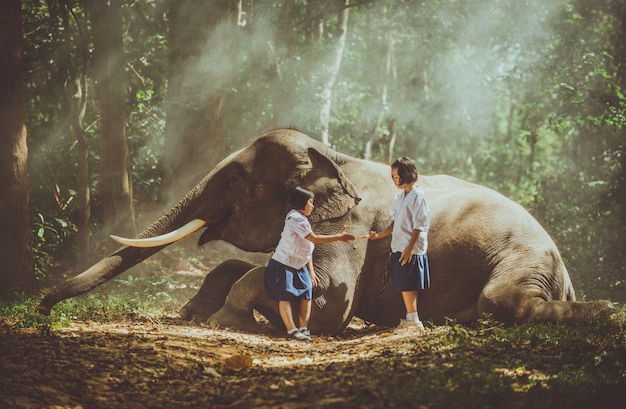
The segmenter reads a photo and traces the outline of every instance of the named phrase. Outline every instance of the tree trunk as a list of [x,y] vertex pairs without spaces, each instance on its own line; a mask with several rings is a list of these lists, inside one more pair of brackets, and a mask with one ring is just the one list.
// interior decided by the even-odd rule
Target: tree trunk
[[[626,38],[626,5],[619,1],[617,4],[616,16],[619,24],[616,30],[615,41],[615,60],[617,67],[617,80],[622,90],[626,90],[626,44],[623,39]],[[614,200],[621,208],[621,222],[618,228],[620,233],[622,242],[626,239],[626,146],[623,142],[620,147],[620,169],[618,174],[614,192]],[[616,258],[621,261],[625,257],[623,246],[617,246],[619,253]],[[626,130],[622,129],[621,134],[622,141],[626,141]]]
[[[162,181],[160,189],[160,201],[168,205],[179,199],[225,156],[226,147],[222,129],[223,124],[222,111],[226,94],[218,80],[213,77],[207,65],[213,62],[207,61],[202,67],[200,62],[206,49],[207,40],[222,21],[230,21],[235,26],[241,15],[235,15],[231,20],[230,7],[231,1],[223,0],[208,2],[201,0],[184,0],[170,3],[170,9],[168,93],[167,97],[165,137],[162,164]],[[201,75],[195,73],[199,67],[203,70]]]
[[0,247],[0,259],[2,263],[0,270],[0,293],[6,293],[12,290],[19,290],[28,294],[34,294],[38,290],[34,270],[31,227],[29,217],[29,184],[27,166],[27,134],[25,124],[22,59],[22,25],[21,4],[20,0],[3,0],[0,4],[0,123],[0,187]]
[[63,19],[63,36],[68,52],[64,53],[60,59],[63,68],[62,72],[67,73],[64,83],[68,93],[69,111],[69,123],[77,142],[77,192],[76,196],[78,201],[76,222],[77,234],[77,247],[76,270],[81,271],[88,267],[90,263],[90,249],[91,229],[90,225],[91,211],[89,176],[89,146],[87,141],[83,122],[87,104],[87,83],[86,76],[89,53],[87,39],[79,35],[78,44],[80,49],[78,61],[74,61],[69,51],[73,43],[72,37],[77,35],[76,31],[72,29],[71,20],[71,6],[68,0],[59,0],[60,5],[58,18]]
[[[394,44],[395,40],[389,35],[387,38],[388,45],[386,58],[384,82],[381,93],[381,107],[379,115],[374,125],[370,134],[366,136],[364,147],[364,159],[373,160],[373,154],[372,150],[373,146],[377,141],[380,127],[384,119],[390,116],[389,92],[390,84],[395,84],[397,80],[395,65],[395,51]],[[388,129],[388,133],[389,139],[387,157],[390,164],[394,159],[394,150],[396,138],[394,126],[392,119]],[[386,132],[380,132],[384,135]]]
[[[620,234],[620,239],[622,243],[626,240],[626,130],[621,129],[621,142],[619,148],[620,167],[615,185],[615,189],[613,194],[615,202],[621,206],[620,226],[616,226]],[[623,2],[619,2],[617,7],[616,14],[619,25],[616,31],[615,40],[615,62],[617,66],[617,80],[622,90],[626,90],[626,44],[623,42],[626,37],[626,6]],[[619,263],[623,263],[625,254],[623,246],[617,246],[617,254],[616,259]]]
[[88,267],[90,263],[89,257],[90,251],[90,224],[91,210],[88,161],[89,151],[89,146],[84,131],[82,122],[85,110],[86,96],[80,78],[74,78],[75,91],[72,97],[72,107],[71,111],[72,121],[72,128],[77,140],[77,163],[78,161],[77,178],[78,215],[76,224],[78,231],[78,252],[76,266],[79,271]]
[[326,81],[323,86],[321,93],[320,125],[322,142],[327,145],[330,145],[330,140],[329,127],[332,96],[332,89],[334,85],[340,68],[344,50],[347,33],[349,8],[349,0],[345,0],[344,7],[341,12],[338,27],[339,35],[335,52],[335,58],[325,75]]
[[96,84],[95,88],[101,114],[100,188],[103,209],[104,231],[107,236],[112,233],[133,237],[136,233],[134,212],[132,202],[132,186],[129,149],[125,131],[125,89],[126,79],[123,67],[124,63],[122,33],[122,0],[111,0],[107,3],[102,1],[88,2],[90,8],[94,37],[94,62],[93,67]]

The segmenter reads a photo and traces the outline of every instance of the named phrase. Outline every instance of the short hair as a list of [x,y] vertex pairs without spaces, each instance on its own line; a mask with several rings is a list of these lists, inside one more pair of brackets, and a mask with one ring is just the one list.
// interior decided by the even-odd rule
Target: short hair
[[304,188],[297,186],[292,190],[290,197],[290,203],[293,208],[297,210],[303,210],[306,206],[307,202],[315,197],[314,193]]
[[418,172],[416,168],[414,161],[407,157],[400,157],[395,160],[390,167],[398,169],[399,182],[400,184],[413,183],[417,181],[418,177]]

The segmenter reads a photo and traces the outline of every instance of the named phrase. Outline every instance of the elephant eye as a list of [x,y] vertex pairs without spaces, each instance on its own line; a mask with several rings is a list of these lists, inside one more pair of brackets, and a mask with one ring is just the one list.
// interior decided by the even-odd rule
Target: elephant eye
[[228,183],[229,187],[234,188],[236,188],[240,186],[241,178],[238,176],[240,175],[232,174],[234,175],[230,175],[228,179]]

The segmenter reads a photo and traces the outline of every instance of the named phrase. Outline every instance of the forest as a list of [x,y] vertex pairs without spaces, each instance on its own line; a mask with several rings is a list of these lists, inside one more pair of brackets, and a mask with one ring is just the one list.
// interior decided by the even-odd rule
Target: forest
[[4,0],[0,2],[0,168],[0,334],[0,406],[23,408],[58,407],[378,407],[462,408],[475,407],[619,407],[625,397],[626,335],[622,324],[591,323],[581,326],[543,325],[506,328],[486,317],[471,328],[451,322],[444,326],[429,325],[425,336],[418,340],[357,320],[336,337],[322,335],[308,345],[296,345],[280,338],[195,326],[179,319],[176,309],[198,289],[207,270],[235,254],[254,263],[268,255],[247,254],[218,242],[201,248],[190,242],[161,254],[83,297],[67,300],[48,318],[34,313],[36,303],[49,289],[84,270],[117,248],[108,235],[135,237],[223,160],[262,133],[277,128],[296,128],[340,153],[388,165],[401,155],[413,158],[421,175],[447,174],[494,189],[529,210],[557,244],[580,301],[609,300],[625,313],[626,290],[626,3],[622,0],[86,0]]
[[[16,191],[10,181],[20,179],[21,193],[2,207],[2,218],[11,229],[2,234],[6,257],[18,267],[0,272],[1,289],[21,289],[32,294],[54,281],[54,274],[78,272],[110,249],[109,233],[131,236],[145,227],[138,219],[143,208],[165,208],[180,198],[223,158],[266,130],[286,126],[298,129],[351,156],[388,163],[398,156],[412,156],[423,174],[447,174],[491,187],[527,208],[552,236],[561,251],[580,298],[625,301],[624,247],[626,214],[624,111],[626,7],[617,0],[429,1],[396,0],[240,1],[163,0],[91,2],[78,0],[27,0],[4,2],[5,28],[13,21],[23,35],[14,44],[21,49],[20,71],[7,64],[3,100],[18,100],[18,105],[5,107],[3,115],[24,125],[2,131],[2,153],[20,152],[24,170],[18,175],[14,167],[3,169],[3,196]],[[16,157],[2,156],[5,164]]]

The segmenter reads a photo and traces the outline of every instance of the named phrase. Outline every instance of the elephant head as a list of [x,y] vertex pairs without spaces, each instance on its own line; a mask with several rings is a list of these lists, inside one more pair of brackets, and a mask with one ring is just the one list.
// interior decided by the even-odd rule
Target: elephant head
[[83,272],[50,291],[36,309],[43,314],[49,314],[52,307],[59,301],[82,294],[109,280],[167,246],[184,238],[201,229],[205,229],[199,240],[200,245],[213,240],[224,240],[245,251],[258,252],[271,252],[279,240],[284,217],[288,210],[289,192],[296,186],[304,186],[316,194],[315,210],[311,217],[312,223],[341,217],[359,202],[360,198],[356,188],[347,178],[341,168],[350,158],[335,152],[326,146],[295,130],[289,129],[278,129],[265,133],[222,161],[197,185],[163,216],[134,239],[111,237],[125,245]]

